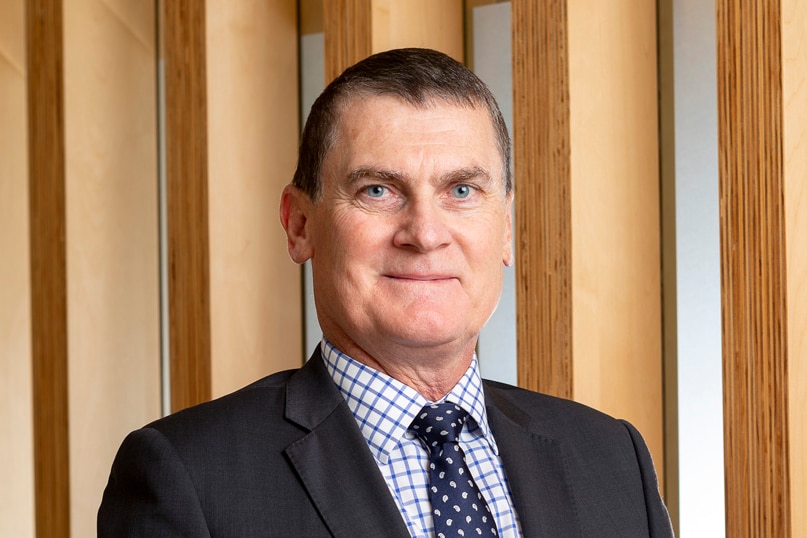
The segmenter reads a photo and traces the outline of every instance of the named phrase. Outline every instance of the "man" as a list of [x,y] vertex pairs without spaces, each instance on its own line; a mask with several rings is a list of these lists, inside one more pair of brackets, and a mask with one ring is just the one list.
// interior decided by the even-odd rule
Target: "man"
[[426,536],[627,537],[672,535],[648,450],[634,427],[577,404],[481,379],[474,351],[479,332],[499,302],[504,266],[512,264],[510,142],[501,114],[490,92],[469,70],[443,54],[421,48],[379,53],[348,69],[324,91],[313,107],[304,130],[297,172],[282,196],[280,214],[292,259],[299,264],[311,259],[318,317],[324,337],[320,347],[302,369],[272,375],[228,396],[157,421],[126,438],[115,461],[99,513],[99,536],[208,536],[391,537]]

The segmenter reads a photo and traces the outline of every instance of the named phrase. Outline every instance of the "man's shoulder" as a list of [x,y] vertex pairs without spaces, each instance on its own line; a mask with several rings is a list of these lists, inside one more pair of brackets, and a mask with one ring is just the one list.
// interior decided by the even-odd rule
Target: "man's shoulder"
[[617,434],[623,437],[626,431],[624,422],[580,402],[536,392],[499,382],[486,380],[485,388],[488,404],[493,406],[534,432],[558,439],[573,437],[581,434],[588,435]]
[[259,424],[268,424],[282,419],[286,395],[286,385],[298,369],[280,371],[269,375],[233,392],[203,403],[178,411],[149,423],[144,427],[157,430],[167,437],[179,439],[205,437],[210,431],[235,433],[242,428],[252,428]]

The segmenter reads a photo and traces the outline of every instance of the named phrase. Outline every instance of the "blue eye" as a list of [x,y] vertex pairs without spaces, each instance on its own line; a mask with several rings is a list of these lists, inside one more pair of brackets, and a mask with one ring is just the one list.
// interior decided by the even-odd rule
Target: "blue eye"
[[366,192],[370,197],[375,198],[379,198],[383,196],[387,192],[387,188],[381,185],[372,185],[366,188]]
[[472,192],[472,187],[466,184],[459,184],[452,187],[452,194],[457,198],[465,198],[469,197]]

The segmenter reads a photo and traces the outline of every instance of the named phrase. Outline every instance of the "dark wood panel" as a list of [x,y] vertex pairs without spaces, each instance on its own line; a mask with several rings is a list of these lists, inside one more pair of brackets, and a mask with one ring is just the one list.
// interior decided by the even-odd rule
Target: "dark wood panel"
[[664,498],[674,529],[678,536],[680,507],[679,496],[679,467],[678,332],[676,224],[675,141],[674,49],[673,0],[660,0],[657,5],[659,109],[659,122],[661,222],[662,314],[664,441],[663,473],[664,477]]
[[514,117],[514,165],[516,232],[517,324],[518,381],[520,386],[571,399],[573,393],[572,370],[572,297],[571,202],[569,74],[566,0],[535,1],[529,0],[512,0]]
[[722,300],[727,536],[791,537],[790,518],[788,439],[788,372],[785,238],[780,27],[782,22],[779,0],[762,3],[746,0],[720,0],[717,4],[718,102]]
[[205,28],[205,3],[191,0],[161,1],[162,43],[165,72],[165,128],[168,244],[169,324],[171,392],[171,407],[174,411],[211,399],[211,366],[208,203],[208,172]]
[[29,174],[32,340],[35,501],[36,536],[51,538],[69,537],[70,531],[67,340],[67,295],[65,214],[65,164],[62,2],[58,0],[29,0],[26,5],[29,141]]
[[326,84],[338,76],[344,69],[368,56],[372,53],[371,12],[372,7],[371,0],[328,0],[323,3],[324,9],[325,79]]

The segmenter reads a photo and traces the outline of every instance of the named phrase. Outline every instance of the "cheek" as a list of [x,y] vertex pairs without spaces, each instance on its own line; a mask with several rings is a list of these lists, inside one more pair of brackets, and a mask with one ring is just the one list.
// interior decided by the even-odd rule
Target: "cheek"
[[318,236],[318,242],[324,255],[320,259],[322,268],[329,273],[333,278],[354,280],[369,268],[381,267],[384,257],[385,233],[383,223],[374,222],[370,219],[362,219],[345,217],[326,220]]

